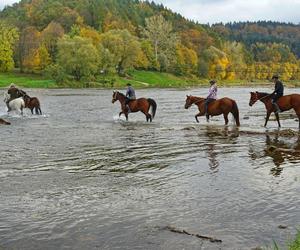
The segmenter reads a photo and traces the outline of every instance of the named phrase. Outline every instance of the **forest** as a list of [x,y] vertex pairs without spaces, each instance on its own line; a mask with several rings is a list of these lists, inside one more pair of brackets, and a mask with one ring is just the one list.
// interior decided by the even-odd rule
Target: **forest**
[[198,23],[180,15],[161,5],[146,1],[129,0],[22,0],[12,6],[6,6],[0,13],[0,72],[9,72],[13,70],[17,70],[22,73],[38,74],[54,80],[59,84],[74,81],[84,82],[99,81],[106,76],[126,76],[131,69],[155,72],[166,72],[179,76],[203,79],[231,80],[268,80],[275,72],[285,81],[300,79],[300,25],[273,22],[269,21],[251,22],[242,22],[210,25]]

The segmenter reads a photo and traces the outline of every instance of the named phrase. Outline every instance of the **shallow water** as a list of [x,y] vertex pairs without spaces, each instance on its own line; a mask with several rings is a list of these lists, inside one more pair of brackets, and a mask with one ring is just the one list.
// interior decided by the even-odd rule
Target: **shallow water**
[[[195,121],[196,105],[187,110],[183,109],[186,94],[205,95],[207,89],[175,90],[160,89],[154,90],[137,90],[138,96],[152,97],[157,101],[158,109],[153,123],[146,123],[144,114],[129,114],[129,123],[118,117],[119,103],[111,104],[111,90],[26,90],[32,95],[40,98],[44,116],[32,116],[28,110],[23,118],[17,114],[6,116],[4,102],[0,108],[0,117],[10,121],[12,126],[1,126],[0,163],[0,248],[21,249],[248,249],[260,246],[272,245],[273,239],[282,246],[293,237],[300,224],[300,203],[299,199],[300,183],[300,139],[276,135],[277,123],[271,120],[267,129],[263,128],[265,111],[262,103],[257,103],[251,109],[248,105],[250,88],[219,88],[219,96],[228,96],[237,100],[240,110],[241,129],[236,129],[231,119],[228,127],[224,126],[223,117],[213,117],[208,125],[202,116],[198,125]],[[210,236],[222,240],[222,243],[214,243],[191,236],[167,231],[165,226],[172,226],[192,233]],[[292,113],[283,116],[282,127],[297,130],[298,123]],[[271,146],[296,150],[270,151]],[[288,89],[287,93],[300,92],[300,89]],[[287,229],[279,229],[278,225],[285,225]]]

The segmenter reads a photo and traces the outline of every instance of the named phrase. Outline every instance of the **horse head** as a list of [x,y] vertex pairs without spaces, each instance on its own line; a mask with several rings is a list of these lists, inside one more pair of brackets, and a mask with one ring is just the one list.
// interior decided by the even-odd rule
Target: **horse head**
[[186,99],[184,108],[186,109],[190,108],[193,103],[192,100],[192,96],[190,95],[186,95]]
[[116,91],[113,91],[112,99],[112,103],[115,103],[118,99],[117,100],[118,97],[118,93],[120,92]]
[[191,104],[196,104],[204,100],[204,98],[194,96],[190,95],[185,96],[187,97],[186,100],[184,108],[187,109],[191,107],[193,105]]
[[250,95],[249,106],[251,106],[258,101],[259,97],[258,99],[258,92],[250,92]]
[[29,98],[31,97],[26,94],[22,96],[25,103],[29,102],[31,98]]

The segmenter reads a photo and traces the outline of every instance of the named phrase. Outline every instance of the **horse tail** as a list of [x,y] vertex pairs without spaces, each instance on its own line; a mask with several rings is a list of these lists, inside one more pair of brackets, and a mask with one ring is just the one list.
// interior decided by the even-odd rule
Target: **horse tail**
[[231,112],[233,115],[235,119],[237,127],[238,126],[240,126],[239,115],[239,110],[237,104],[233,99],[232,102],[232,106],[233,104]]
[[155,101],[153,99],[149,98],[147,99],[149,103],[151,108],[152,108],[152,118],[154,118],[156,113],[157,105]]

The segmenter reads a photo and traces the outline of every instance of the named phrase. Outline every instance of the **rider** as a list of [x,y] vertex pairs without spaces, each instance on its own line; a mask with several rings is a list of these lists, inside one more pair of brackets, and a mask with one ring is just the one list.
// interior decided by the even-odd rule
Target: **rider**
[[10,98],[6,101],[7,109],[8,107],[8,112],[10,111],[9,102],[13,100],[22,96],[26,95],[26,92],[22,90],[17,88],[14,83],[11,83],[9,88],[7,92],[10,96]]
[[216,81],[214,80],[212,80],[208,83],[210,83],[209,93],[206,99],[205,100],[205,113],[207,121],[208,123],[209,119],[208,108],[209,103],[216,100],[217,98],[217,88]]
[[134,88],[132,87],[130,83],[127,83],[127,88],[126,95],[125,106],[127,107],[128,111],[129,112],[130,112],[129,103],[130,101],[135,100],[136,100],[136,97]]
[[283,96],[284,91],[284,87],[282,82],[279,80],[279,76],[277,75],[273,75],[272,78],[272,80],[275,84],[275,89],[271,95],[272,95],[272,103],[276,110],[275,113],[281,112],[281,111],[277,103],[278,99],[282,96]]

